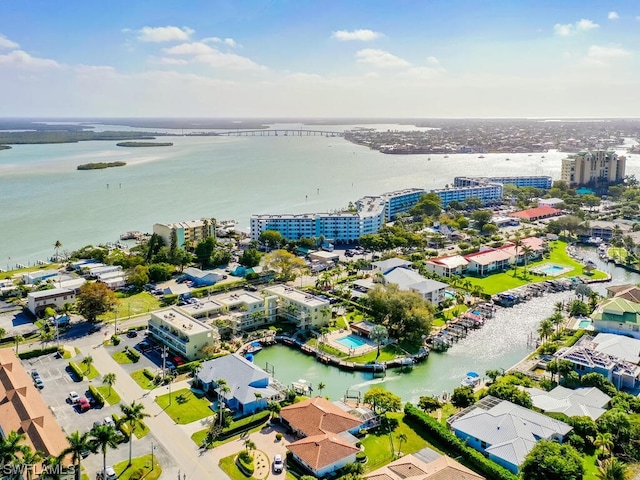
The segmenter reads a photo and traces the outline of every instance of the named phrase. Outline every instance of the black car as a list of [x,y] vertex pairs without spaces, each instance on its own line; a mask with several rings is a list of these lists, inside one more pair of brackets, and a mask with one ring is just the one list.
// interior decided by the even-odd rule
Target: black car
[[126,331],[126,336],[129,338],[135,338],[138,336],[138,332],[135,330],[131,330],[133,329]]
[[88,331],[89,334],[92,334],[100,331],[101,330],[101,326],[97,324],[93,325],[92,325],[90,329]]

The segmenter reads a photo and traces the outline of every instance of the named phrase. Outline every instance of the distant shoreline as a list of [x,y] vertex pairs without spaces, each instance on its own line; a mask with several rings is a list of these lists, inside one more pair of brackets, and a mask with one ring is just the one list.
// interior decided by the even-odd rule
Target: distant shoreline
[[123,147],[162,147],[173,146],[173,142],[145,142],[127,141],[125,142],[120,142],[116,144],[116,146]]

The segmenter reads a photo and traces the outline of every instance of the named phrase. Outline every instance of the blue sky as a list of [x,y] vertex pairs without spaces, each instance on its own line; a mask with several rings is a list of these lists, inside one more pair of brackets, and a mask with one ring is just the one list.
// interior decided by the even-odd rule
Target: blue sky
[[275,1],[164,1],[58,1],[2,0],[0,8],[0,116],[112,116],[239,117],[262,116],[347,117],[640,117],[640,2],[531,1]]

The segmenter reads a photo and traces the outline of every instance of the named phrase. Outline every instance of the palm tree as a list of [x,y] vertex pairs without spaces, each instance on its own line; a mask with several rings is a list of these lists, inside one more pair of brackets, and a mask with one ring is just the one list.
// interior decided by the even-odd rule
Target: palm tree
[[5,337],[7,332],[5,331],[7,330],[1,327],[0,328],[0,340],[1,340]]
[[90,373],[91,366],[93,363],[93,358],[91,355],[87,355],[82,361],[85,365],[86,366],[85,373],[86,374]]
[[31,449],[28,446],[23,444],[26,438],[26,434],[19,434],[14,431],[10,431],[6,437],[0,438],[0,465],[8,465],[17,460],[28,451]]
[[89,436],[89,432],[80,433],[79,431],[75,431],[66,437],[69,444],[69,447],[62,451],[59,457],[61,459],[67,455],[71,454],[71,458],[75,466],[75,480],[81,480],[81,461],[83,457],[83,454],[91,449],[91,444]]
[[123,415],[120,421],[127,423],[129,427],[129,465],[132,465],[132,443],[133,433],[136,428],[141,425],[144,418],[150,415],[144,412],[144,404],[133,402],[129,405],[119,405]]
[[527,268],[529,260],[530,259],[532,254],[534,253],[532,248],[528,245],[523,245],[522,250],[524,258],[524,276],[526,279],[527,273]]
[[281,410],[281,406],[280,403],[276,402],[269,402],[267,408],[271,413],[271,416],[275,418],[276,417],[278,417]]
[[560,314],[564,311],[564,303],[561,301],[554,303],[554,312]]
[[59,257],[59,249],[63,246],[61,242],[58,240],[57,240],[54,245],[55,253],[54,261],[58,261]]
[[16,356],[18,356],[19,347],[20,343],[21,343],[25,340],[23,336],[18,334],[14,336],[14,341],[16,352]]
[[323,389],[324,390],[326,388],[326,384],[324,382],[320,382],[317,387],[320,395],[321,395]]
[[24,466],[24,471],[26,471],[26,480],[33,480],[34,469],[35,465],[40,462],[45,458],[45,454],[40,451],[34,451],[28,448],[25,452],[23,452],[19,462],[19,464]]
[[388,332],[387,328],[382,325],[375,325],[372,329],[370,333],[370,338],[375,341],[376,341],[377,345],[377,352],[376,361],[380,355],[380,346],[382,342],[388,338]]
[[632,476],[632,472],[629,472],[628,465],[613,457],[611,457],[606,459],[598,461],[598,470],[595,476],[600,480],[629,480]]
[[226,394],[230,392],[230,388],[229,388],[225,379],[218,379],[216,382],[218,389],[218,400],[220,412],[219,416],[220,418],[220,425],[222,428],[223,424],[224,417],[223,412],[224,403],[222,399],[225,398],[226,400]]
[[398,450],[398,455],[402,454],[401,453],[401,449],[402,443],[407,441],[407,436],[405,433],[402,433],[398,434],[396,438],[397,438],[399,443]]
[[38,478],[41,480],[68,480],[69,477],[65,471],[66,469],[62,461],[61,457],[52,456],[45,459],[43,463],[43,470]]
[[94,450],[100,450],[103,455],[103,478],[106,478],[106,457],[108,449],[111,448],[116,449],[118,445],[118,434],[113,426],[107,425],[100,425],[92,428],[90,432],[92,445]]
[[561,314],[556,312],[550,317],[548,319],[555,327],[556,334],[557,332],[558,334],[560,330],[560,326],[564,323],[564,318]]
[[254,450],[257,448],[255,442],[247,438],[244,442],[244,446],[247,451]]
[[108,396],[111,396],[112,387],[113,383],[114,385],[117,377],[115,373],[108,373],[103,376],[103,384],[105,384],[109,386],[109,392]]
[[522,245],[520,236],[517,234],[513,241],[513,243],[515,247],[515,254],[516,252],[515,260],[513,266],[514,272],[513,276],[515,277],[517,275],[518,255],[519,251],[521,251],[521,247]]
[[594,446],[601,449],[604,455],[610,455],[614,447],[614,443],[612,433],[608,432],[598,433],[593,441]]
[[546,319],[541,322],[538,328],[538,333],[542,342],[544,343],[546,339],[547,339],[552,335],[554,330],[553,325],[548,319]]

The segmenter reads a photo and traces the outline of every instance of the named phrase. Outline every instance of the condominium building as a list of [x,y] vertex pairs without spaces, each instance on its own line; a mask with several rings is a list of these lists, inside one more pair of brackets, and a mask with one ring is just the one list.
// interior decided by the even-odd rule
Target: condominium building
[[156,340],[167,347],[172,351],[190,360],[194,360],[204,356],[202,349],[205,345],[209,345],[220,339],[217,329],[200,321],[181,311],[176,306],[159,311],[152,312],[148,324],[149,334]]
[[153,225],[153,233],[161,237],[166,246],[170,246],[173,232],[175,232],[177,248],[183,248],[187,244],[195,244],[206,237],[215,236],[215,231],[213,219],[208,218],[203,218],[199,220],[186,221],[177,223],[165,224],[157,223]]
[[626,157],[617,155],[614,151],[599,150],[591,152],[582,152],[571,156],[562,160],[561,180],[571,186],[594,185],[607,185],[622,182],[625,176],[626,162]]
[[379,196],[367,196],[360,199],[356,202],[356,212],[330,213],[287,214],[279,215],[252,215],[251,220],[251,238],[256,241],[262,232],[269,230],[279,231],[285,239],[292,240],[298,240],[303,237],[310,238],[326,237],[340,243],[351,243],[357,241],[362,235],[375,233],[388,221],[393,219],[399,214],[410,210],[427,191],[421,189],[413,188],[383,194]]
[[260,328],[275,322],[277,314],[277,298],[272,295],[263,295],[243,290],[237,290],[235,291],[214,296],[213,300],[222,307],[219,315],[215,320],[223,320],[235,335],[250,329]]
[[329,323],[332,315],[329,301],[285,285],[277,285],[263,289],[263,293],[274,295],[277,299],[277,315],[294,323],[300,328],[312,328],[324,326]]
[[484,204],[492,202],[502,198],[503,194],[503,185],[499,183],[481,182],[477,180],[473,181],[465,177],[457,177],[455,180],[465,178],[464,183],[461,179],[460,183],[466,184],[469,180],[469,185],[451,187],[442,189],[436,189],[431,191],[436,194],[441,198],[443,207],[446,207],[450,202],[455,201],[461,202],[469,198],[476,197]]
[[531,187],[543,189],[550,189],[552,186],[552,176],[504,176],[502,177],[454,177],[454,186],[472,186],[477,185],[480,183],[499,183],[503,185],[514,185],[518,187]]
[[76,297],[74,290],[67,288],[56,288],[45,290],[27,293],[27,308],[32,314],[37,316],[48,307],[51,307],[57,309],[62,307],[67,303],[71,304],[75,303]]

